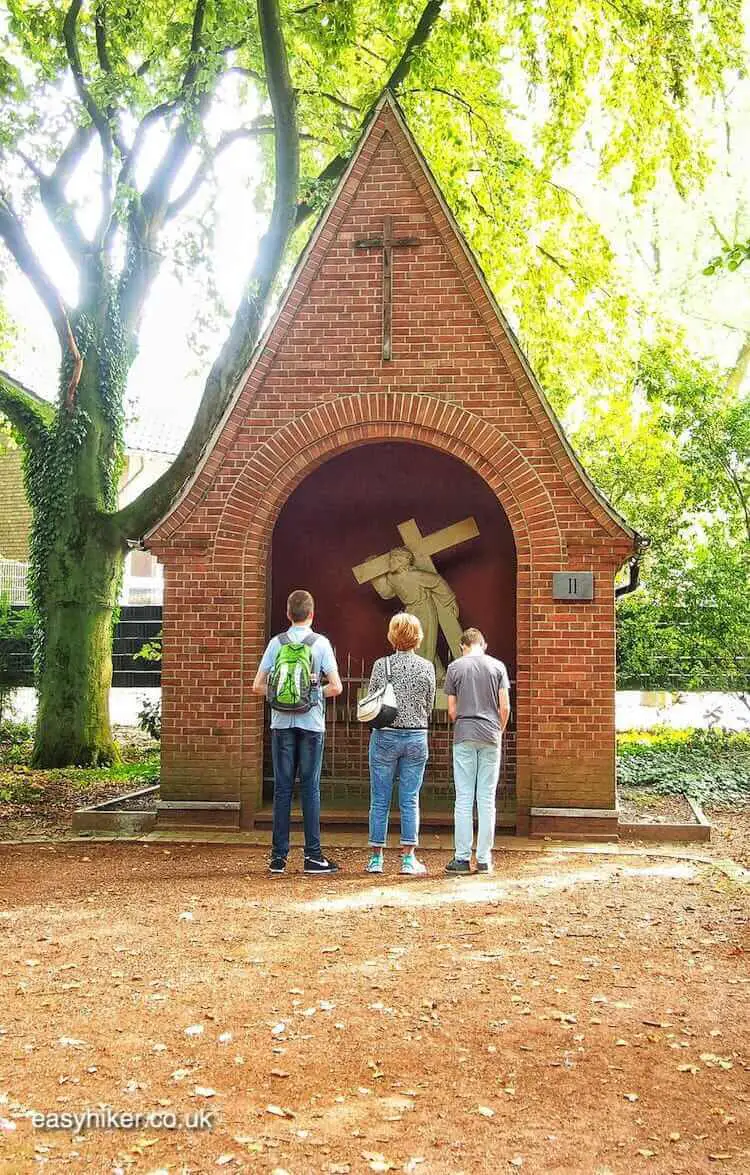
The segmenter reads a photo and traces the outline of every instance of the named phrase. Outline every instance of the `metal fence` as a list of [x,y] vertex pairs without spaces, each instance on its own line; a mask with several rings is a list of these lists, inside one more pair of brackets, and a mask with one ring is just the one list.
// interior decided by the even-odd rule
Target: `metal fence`
[[0,558],[0,600],[5,600],[13,606],[27,606],[30,602],[28,588],[28,563]]
[[[157,688],[161,685],[160,665],[138,659],[134,656],[146,642],[153,641],[161,629],[162,619],[162,610],[160,606],[140,607],[125,607],[120,609],[118,622],[113,633],[113,677],[112,684],[114,688]],[[14,685],[33,686],[33,654],[31,637],[25,637],[19,640],[0,641],[0,686],[6,680]]]
[[[118,604],[128,606],[161,606],[163,599],[163,580],[160,575],[148,577],[132,575],[125,573]],[[29,562],[8,560],[0,557],[0,600],[5,600],[15,606],[26,606],[30,604],[28,585]]]

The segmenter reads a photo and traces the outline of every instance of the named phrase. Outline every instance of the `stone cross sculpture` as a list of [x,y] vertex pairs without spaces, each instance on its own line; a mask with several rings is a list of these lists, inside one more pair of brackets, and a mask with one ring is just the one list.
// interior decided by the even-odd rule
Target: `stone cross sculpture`
[[460,637],[462,630],[456,596],[445,579],[437,572],[431,556],[478,536],[479,530],[474,518],[470,517],[428,535],[422,535],[414,519],[398,524],[398,530],[404,544],[382,555],[371,558],[351,569],[359,584],[370,582],[383,599],[399,598],[404,609],[417,616],[423,626],[424,640],[419,653],[434,664],[438,681],[442,682],[446,672],[437,653],[438,633],[442,630],[452,655],[460,657]]

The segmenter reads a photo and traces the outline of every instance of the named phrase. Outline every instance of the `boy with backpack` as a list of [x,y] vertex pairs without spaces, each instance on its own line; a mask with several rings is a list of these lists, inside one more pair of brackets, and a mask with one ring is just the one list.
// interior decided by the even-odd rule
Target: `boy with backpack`
[[[299,773],[304,832],[304,873],[331,874],[339,867],[322,853],[320,839],[320,778],[325,734],[324,699],[338,696],[343,689],[332,647],[326,637],[313,632],[314,599],[308,591],[299,589],[290,593],[287,602],[288,631],[272,638],[264,653],[253,683],[253,692],[267,696],[271,711],[271,731],[274,785],[272,850],[269,869],[271,873],[284,874],[289,848],[291,805],[295,776]],[[325,676],[326,684],[321,684],[321,676]]]

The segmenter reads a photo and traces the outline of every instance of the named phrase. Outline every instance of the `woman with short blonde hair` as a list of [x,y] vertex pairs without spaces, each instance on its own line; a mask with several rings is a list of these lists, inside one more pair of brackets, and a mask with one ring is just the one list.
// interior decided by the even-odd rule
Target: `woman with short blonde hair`
[[417,649],[423,641],[423,632],[421,624],[417,617],[408,613],[398,613],[392,617],[388,629],[387,638],[389,642],[396,651],[408,652]]
[[427,872],[425,865],[415,857],[419,828],[419,796],[428,759],[428,725],[435,698],[435,672],[433,664],[415,652],[424,638],[421,623],[413,614],[402,612],[392,617],[388,629],[388,640],[394,650],[394,655],[377,659],[373,665],[368,693],[385,687],[389,672],[399,711],[392,726],[371,730],[369,749],[371,795],[369,821],[369,843],[372,851],[366,867],[369,873],[383,873],[383,852],[386,843],[392,792],[396,776],[399,781],[399,803],[401,823],[402,874],[421,875]]

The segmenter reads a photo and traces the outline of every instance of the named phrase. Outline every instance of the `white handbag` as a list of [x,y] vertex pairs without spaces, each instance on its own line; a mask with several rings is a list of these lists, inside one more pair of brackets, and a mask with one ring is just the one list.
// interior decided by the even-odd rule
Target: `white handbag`
[[398,714],[398,706],[392,683],[391,674],[390,658],[385,658],[386,685],[365,696],[357,704],[357,718],[359,722],[367,725],[372,729],[380,729],[392,725]]

